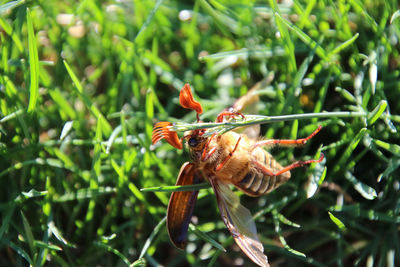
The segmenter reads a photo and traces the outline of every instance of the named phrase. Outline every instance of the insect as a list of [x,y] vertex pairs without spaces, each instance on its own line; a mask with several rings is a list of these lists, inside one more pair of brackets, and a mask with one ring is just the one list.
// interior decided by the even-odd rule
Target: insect
[[[263,252],[263,245],[258,239],[256,227],[249,210],[240,204],[239,197],[231,191],[229,185],[233,185],[249,196],[260,196],[273,190],[291,178],[290,170],[309,164],[321,162],[324,157],[323,153],[318,160],[297,161],[285,167],[281,166],[263,147],[276,146],[303,145],[323,128],[320,126],[312,133],[308,137],[294,140],[269,139],[256,141],[249,138],[245,135],[230,131],[220,135],[215,134],[205,135],[206,129],[199,129],[187,132],[180,139],[175,131],[170,129],[171,122],[159,122],[153,127],[152,142],[154,144],[163,139],[176,148],[183,149],[183,140],[187,140],[191,162],[184,163],[179,172],[176,185],[192,185],[200,183],[206,180],[210,183],[215,193],[222,219],[239,247],[252,261],[260,266],[269,266],[267,257]],[[172,244],[181,249],[185,247],[189,223],[193,214],[194,207],[197,199],[198,191],[180,191],[171,193],[167,213],[167,228]],[[202,106],[194,99],[189,85],[185,84],[180,93],[179,101],[182,107],[196,111],[198,123],[203,110]],[[234,110],[225,110],[217,116],[216,122],[228,121],[232,119],[246,119],[243,114]]]

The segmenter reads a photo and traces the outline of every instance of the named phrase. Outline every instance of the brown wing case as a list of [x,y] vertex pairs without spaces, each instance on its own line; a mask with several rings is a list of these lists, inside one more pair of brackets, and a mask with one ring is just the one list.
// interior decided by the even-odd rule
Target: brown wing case
[[[167,213],[167,227],[170,238],[174,245],[178,248],[183,249],[186,244],[188,228],[190,222],[196,202],[198,193],[198,190],[194,191],[181,191],[172,193],[169,201]],[[200,183],[202,180],[201,174],[198,172],[192,163],[186,162],[181,168],[176,184],[177,185],[191,185]]]

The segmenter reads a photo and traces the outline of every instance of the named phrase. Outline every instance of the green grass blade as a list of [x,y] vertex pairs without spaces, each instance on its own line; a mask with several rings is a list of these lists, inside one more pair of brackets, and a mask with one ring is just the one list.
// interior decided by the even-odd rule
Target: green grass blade
[[209,243],[216,248],[222,251],[226,252],[225,248],[219,243],[212,238],[207,234],[201,231],[195,226],[193,224],[189,224],[189,231],[193,233],[200,238]]
[[112,253],[119,257],[126,265],[130,266],[131,263],[130,262],[120,251],[114,248],[110,245],[97,241],[93,243],[96,247],[101,248],[107,250],[107,251]]
[[64,64],[67,70],[67,71],[76,87],[77,90],[86,106],[92,113],[96,118],[98,121],[101,117],[101,128],[103,132],[106,136],[110,136],[108,135],[111,134],[112,129],[110,125],[106,119],[101,113],[99,109],[94,105],[84,92],[83,87],[79,81],[77,77],[69,66],[67,62],[64,59]]
[[137,35],[135,36],[134,41],[135,44],[139,44],[143,42],[142,38],[143,34],[150,24],[155,14],[159,8],[163,1],[164,0],[157,0],[157,1],[154,7],[150,13],[147,17],[146,20],[141,27]]
[[25,235],[24,235],[28,244],[32,255],[34,256],[36,253],[36,247],[34,244],[34,237],[32,231],[32,229],[30,225],[23,212],[22,211],[20,212],[22,219],[23,225],[25,233]]
[[15,33],[10,25],[1,15],[0,18],[0,27],[9,35],[10,35],[13,41],[13,45],[14,45],[17,47],[18,51],[22,53],[24,51],[24,47],[21,40],[17,34]]
[[368,125],[370,125],[374,124],[377,119],[380,118],[384,111],[386,110],[387,106],[387,101],[383,100],[382,99],[372,112],[369,113],[367,119]]
[[144,188],[140,189],[140,191],[145,192],[171,192],[188,191],[192,191],[204,189],[211,187],[209,183],[201,183],[199,184],[194,185],[176,186],[168,186],[154,187]]
[[392,24],[394,20],[400,17],[400,10],[396,10],[391,17],[390,22],[390,24]]
[[143,258],[150,246],[155,237],[163,226],[165,225],[166,217],[164,217],[156,226],[152,232],[149,237],[146,241],[143,247],[139,256],[139,259]]
[[329,216],[332,222],[334,222],[339,229],[342,230],[346,230],[346,227],[342,221],[335,216],[330,212],[328,211]]
[[18,254],[28,262],[30,266],[33,266],[33,262],[29,255],[25,250],[14,243],[13,242],[9,242],[8,245],[18,253],[16,254]]
[[271,5],[272,6],[273,6],[275,12],[274,13],[279,31],[280,35],[280,39],[282,39],[282,44],[286,52],[289,57],[289,62],[288,69],[290,73],[295,73],[297,70],[297,66],[295,56],[295,49],[294,44],[288,30],[288,28],[292,28],[290,26],[285,19],[283,19],[281,15],[279,13],[278,5],[276,1],[277,0],[271,0],[269,1]]
[[0,14],[8,12],[12,9],[24,3],[26,1],[24,0],[20,0],[16,1],[11,1],[7,3],[0,6]]
[[26,17],[27,21],[28,35],[29,57],[30,71],[30,95],[28,108],[28,112],[32,113],[35,109],[38,98],[39,84],[39,65],[38,52],[36,44],[36,38],[33,27],[33,24],[30,11],[31,10],[27,9]]
[[345,174],[345,178],[351,182],[356,190],[366,199],[371,200],[375,199],[377,196],[376,190],[367,185],[359,180],[353,175],[349,172],[346,172]]
[[343,50],[348,47],[355,42],[355,40],[359,37],[359,33],[356,33],[353,37],[346,41],[341,44],[331,51],[328,55],[329,59],[330,58],[334,55],[339,53]]
[[4,234],[7,230],[10,225],[11,217],[13,214],[15,209],[15,205],[16,204],[12,203],[11,204],[7,206],[7,208],[2,214],[2,220],[0,230],[0,239],[1,241]]
[[294,31],[297,35],[311,50],[315,50],[315,52],[318,56],[326,61],[330,61],[326,51],[315,41],[311,39],[311,38],[295,25],[291,23],[285,19],[279,14],[275,12],[275,17],[281,22],[285,24],[288,28]]

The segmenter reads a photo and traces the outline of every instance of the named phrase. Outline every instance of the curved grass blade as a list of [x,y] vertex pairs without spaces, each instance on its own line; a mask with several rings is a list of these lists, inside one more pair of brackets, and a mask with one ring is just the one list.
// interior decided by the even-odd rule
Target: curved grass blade
[[382,114],[386,109],[387,105],[387,101],[382,99],[372,112],[368,114],[367,121],[368,121],[368,125],[372,125]]
[[120,252],[116,249],[111,246],[101,242],[97,241],[93,243],[95,244],[94,245],[100,248],[102,248],[114,254],[120,258],[125,264],[129,266],[131,264],[127,258]]
[[142,259],[145,254],[150,246],[151,242],[152,242],[156,235],[164,224],[166,220],[166,215],[156,226],[149,237],[146,241],[139,256],[139,260]]

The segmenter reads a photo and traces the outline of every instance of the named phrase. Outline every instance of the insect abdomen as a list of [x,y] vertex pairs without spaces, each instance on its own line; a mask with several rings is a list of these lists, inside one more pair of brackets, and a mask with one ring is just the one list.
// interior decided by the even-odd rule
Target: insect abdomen
[[[253,196],[259,196],[268,193],[278,187],[289,179],[290,179],[290,171],[281,174],[277,176],[272,176],[266,175],[260,170],[253,166],[243,177],[240,181],[234,185],[247,194]],[[262,153],[257,153],[259,156],[255,155],[257,160],[273,172],[279,171],[283,167],[267,152],[262,149]]]

